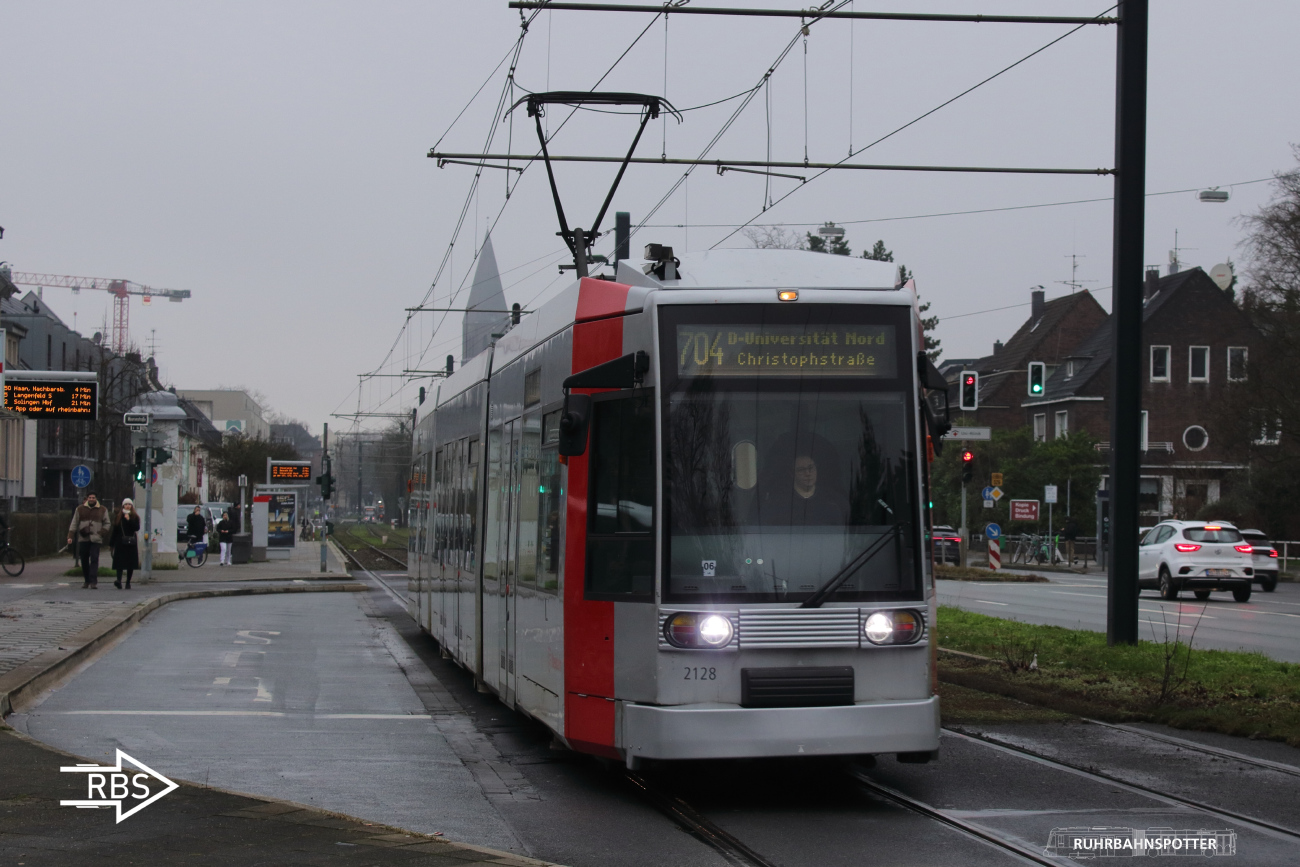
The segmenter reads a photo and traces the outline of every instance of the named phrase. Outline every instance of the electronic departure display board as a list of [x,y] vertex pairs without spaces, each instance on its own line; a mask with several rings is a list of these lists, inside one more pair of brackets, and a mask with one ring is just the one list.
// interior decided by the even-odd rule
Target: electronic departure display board
[[677,372],[682,377],[715,376],[812,376],[893,378],[897,376],[897,349],[894,325],[691,324],[677,326]]
[[270,466],[268,483],[283,482],[309,482],[313,481],[311,463],[272,463]]
[[92,380],[37,380],[6,378],[4,390],[4,407],[31,418],[92,420],[97,418],[98,400],[98,384]]

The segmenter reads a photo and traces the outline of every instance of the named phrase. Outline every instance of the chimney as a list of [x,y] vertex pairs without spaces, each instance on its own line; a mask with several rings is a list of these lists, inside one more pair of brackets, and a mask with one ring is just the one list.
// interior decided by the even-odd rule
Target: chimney
[[1149,300],[1158,292],[1159,270],[1155,268],[1145,270],[1144,299]]
[[1034,289],[1031,293],[1031,318],[1038,319],[1043,315],[1045,308],[1045,291],[1041,287]]
[[1003,342],[999,340],[996,340],[993,346],[993,354],[995,355],[999,353],[1003,348]]

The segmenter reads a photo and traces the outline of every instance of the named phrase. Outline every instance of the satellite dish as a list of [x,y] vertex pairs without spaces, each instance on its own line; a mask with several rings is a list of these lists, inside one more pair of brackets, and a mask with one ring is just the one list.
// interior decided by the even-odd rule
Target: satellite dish
[[1233,271],[1230,265],[1222,263],[1214,266],[1210,270],[1209,275],[1220,289],[1227,290],[1232,284],[1234,277]]

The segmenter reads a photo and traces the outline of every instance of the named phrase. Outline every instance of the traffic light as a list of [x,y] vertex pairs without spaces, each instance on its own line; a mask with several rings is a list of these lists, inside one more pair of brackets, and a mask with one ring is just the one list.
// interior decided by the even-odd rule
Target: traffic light
[[1031,396],[1039,396],[1043,395],[1045,389],[1046,373],[1046,365],[1042,362],[1030,362],[1028,366],[1028,394]]
[[136,448],[134,452],[134,478],[136,483],[140,485],[144,484],[145,475],[148,469],[147,462],[147,449],[143,448]]
[[327,500],[331,498],[334,479],[331,473],[331,462],[327,457],[322,464],[322,474],[316,478],[316,483],[321,487],[321,495],[323,499]]
[[961,457],[962,461],[962,479],[963,483],[968,483],[972,481],[973,477],[973,468],[974,454],[970,449],[966,449],[962,453]]
[[960,393],[959,408],[964,411],[974,411],[978,409],[978,388],[979,374],[975,371],[965,370],[960,373]]
[[171,460],[172,454],[169,450],[161,448],[156,448],[152,450],[153,454],[150,464],[154,468]]

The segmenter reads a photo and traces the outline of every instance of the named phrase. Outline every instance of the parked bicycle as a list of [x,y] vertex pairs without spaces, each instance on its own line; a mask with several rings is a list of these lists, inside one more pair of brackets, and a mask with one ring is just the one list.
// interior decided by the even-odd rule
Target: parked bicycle
[[7,575],[14,576],[21,575],[25,567],[25,559],[19,551],[10,545],[7,536],[0,548],[0,564]]

